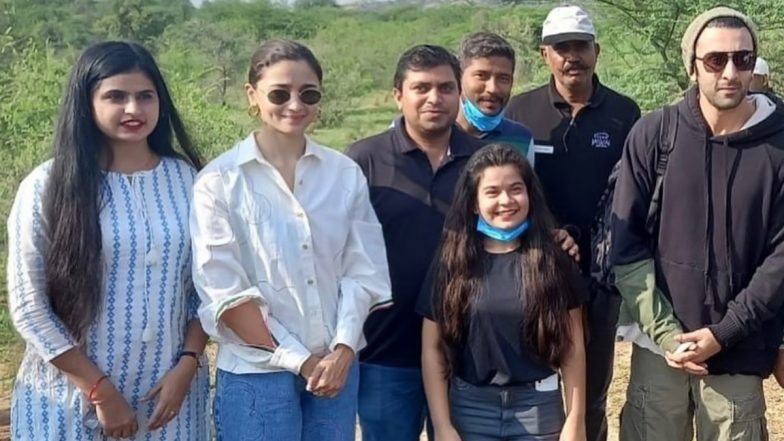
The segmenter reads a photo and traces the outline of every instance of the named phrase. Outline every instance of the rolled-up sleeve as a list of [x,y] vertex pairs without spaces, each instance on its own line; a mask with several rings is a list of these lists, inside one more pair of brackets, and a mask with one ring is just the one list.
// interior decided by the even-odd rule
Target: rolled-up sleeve
[[338,307],[338,316],[335,337],[329,346],[332,351],[339,344],[347,345],[356,352],[361,348],[363,325],[369,313],[377,309],[391,306],[392,302],[388,263],[382,228],[371,205],[366,179],[358,167],[352,167],[355,185],[355,193],[349,213],[350,228],[345,249],[342,256],[342,277],[340,281],[340,293]]
[[653,129],[660,126],[662,112],[658,111],[658,116],[648,116],[635,125],[627,138],[622,157],[620,170],[613,199],[612,239],[611,258],[616,276],[615,283],[623,299],[625,311],[638,323],[642,331],[665,351],[674,351],[678,344],[673,337],[683,332],[681,324],[674,315],[672,305],[657,286],[654,260],[650,244],[653,239],[647,231],[645,225],[655,183],[655,149],[651,148],[659,133]]
[[39,170],[21,182],[7,224],[9,250],[7,270],[8,290],[8,301],[12,322],[23,339],[44,361],[49,361],[76,346],[76,341],[52,309],[46,290],[46,281],[43,250],[45,241],[44,222],[42,215],[41,203],[44,183],[43,173]]
[[[244,346],[234,352],[248,362],[275,367],[298,373],[301,366],[310,355],[309,351],[277,320],[269,314],[268,304],[258,286],[251,284],[241,263],[240,250],[230,219],[227,199],[220,171],[210,171],[199,176],[195,184],[190,217],[193,257],[193,280],[200,299],[199,316],[205,332],[217,340]],[[277,346],[273,351],[249,346],[227,327],[221,323],[221,317],[224,312],[246,302],[254,302],[260,309]]]

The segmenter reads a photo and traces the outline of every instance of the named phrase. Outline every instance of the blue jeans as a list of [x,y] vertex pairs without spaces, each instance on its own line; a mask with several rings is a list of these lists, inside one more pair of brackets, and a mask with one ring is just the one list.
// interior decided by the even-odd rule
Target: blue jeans
[[364,363],[360,363],[359,416],[363,441],[418,441],[423,428],[427,408],[423,382],[420,368],[402,368]]
[[251,374],[234,374],[218,369],[214,408],[215,426],[218,441],[354,441],[358,384],[358,362],[353,362],[343,390],[334,398],[318,397],[306,391],[304,379],[290,372],[282,372]]
[[453,377],[450,382],[449,397],[451,419],[462,441],[558,441],[565,419],[561,391],[556,382],[555,389],[544,391],[537,390],[534,385],[509,387],[489,386],[475,386],[457,377]]

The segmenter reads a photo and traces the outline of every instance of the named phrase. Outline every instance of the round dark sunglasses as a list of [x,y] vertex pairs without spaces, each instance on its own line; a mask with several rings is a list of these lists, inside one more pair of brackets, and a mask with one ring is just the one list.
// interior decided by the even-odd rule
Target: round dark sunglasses
[[695,59],[702,61],[705,70],[710,73],[716,73],[723,72],[731,56],[733,64],[738,71],[748,71],[754,68],[756,60],[756,55],[753,51],[747,50],[732,52],[708,52],[702,57],[695,57]]
[[[282,105],[288,103],[291,99],[291,92],[286,89],[275,89],[267,92],[267,97],[270,102],[275,105]],[[320,91],[316,89],[306,89],[299,92],[298,95],[301,102],[307,105],[314,105],[320,102],[322,95]]]

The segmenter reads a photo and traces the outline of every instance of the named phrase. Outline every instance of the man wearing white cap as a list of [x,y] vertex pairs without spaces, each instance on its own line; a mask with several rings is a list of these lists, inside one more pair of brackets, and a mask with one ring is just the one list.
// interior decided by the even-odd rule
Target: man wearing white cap
[[761,93],[765,95],[779,106],[783,104],[781,100],[777,95],[770,85],[769,80],[770,69],[768,64],[762,57],[757,57],[751,82],[749,88],[749,93]]
[[751,92],[765,92],[769,91],[769,65],[762,57],[758,57],[756,60],[751,83],[749,88]]
[[[527,126],[534,134],[535,169],[544,187],[548,203],[559,222],[578,242],[581,254],[580,267],[587,280],[590,274],[591,256],[591,228],[597,213],[597,205],[606,187],[611,170],[620,158],[627,134],[640,115],[640,110],[634,101],[604,86],[594,72],[600,48],[596,40],[596,31],[589,15],[578,6],[560,6],[550,11],[543,25],[540,53],[552,74],[549,84],[513,97],[508,107],[507,117]],[[589,340],[586,349],[586,429],[588,441],[605,441],[607,437],[606,402],[613,364],[615,329],[620,300],[611,286],[592,284],[591,295],[587,302]]]

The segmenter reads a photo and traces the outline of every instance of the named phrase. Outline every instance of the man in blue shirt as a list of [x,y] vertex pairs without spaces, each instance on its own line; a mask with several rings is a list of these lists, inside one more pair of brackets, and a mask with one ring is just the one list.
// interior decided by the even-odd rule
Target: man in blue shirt
[[515,65],[515,51],[507,41],[497,34],[486,32],[476,32],[463,39],[458,50],[458,57],[462,68],[461,85],[462,89],[460,111],[457,118],[457,124],[466,132],[487,142],[502,142],[512,144],[521,150],[532,164],[534,160],[533,137],[528,128],[521,124],[505,117],[504,113],[511,96]]

